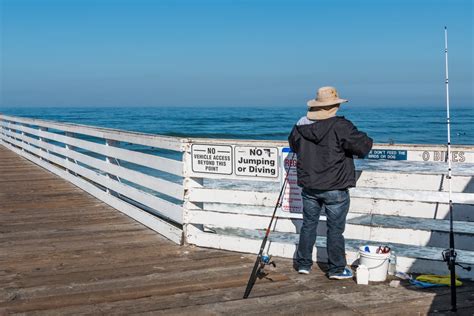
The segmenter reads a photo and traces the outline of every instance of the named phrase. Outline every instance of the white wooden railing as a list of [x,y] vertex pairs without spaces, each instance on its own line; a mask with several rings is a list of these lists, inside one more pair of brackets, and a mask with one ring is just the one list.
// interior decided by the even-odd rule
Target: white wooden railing
[[[174,242],[244,252],[256,252],[276,201],[281,179],[281,169],[278,175],[245,173],[237,164],[238,148],[253,148],[278,152],[277,164],[282,164],[282,149],[288,145],[284,142],[202,139],[194,139],[160,136],[109,129],[0,115],[0,144],[69,181],[120,211],[153,229]],[[401,153],[407,161],[395,161],[390,164],[372,160],[370,169],[358,173],[357,188],[351,189],[351,206],[346,229],[347,253],[350,263],[357,258],[356,247],[364,243],[388,243],[399,252],[397,269],[404,271],[446,273],[446,266],[441,260],[441,252],[448,244],[448,216],[446,170],[442,161],[446,146],[394,145],[374,145],[374,153],[384,158],[387,153]],[[453,160],[458,171],[453,178],[453,201],[455,205],[455,228],[459,259],[463,263],[474,267],[474,184],[472,168],[474,161],[474,146],[453,146]],[[301,214],[279,210],[269,246],[270,254],[293,258],[302,221]],[[206,171],[195,154],[202,150],[223,150],[221,164]],[[321,260],[325,259],[325,216],[318,228],[319,236],[315,257]],[[430,165],[431,171],[420,173],[412,164]],[[459,270],[461,276],[474,278],[469,273]],[[225,155],[231,155],[231,160],[225,160]]]
[[[183,208],[181,203],[184,193],[182,184],[183,164],[181,160],[175,160],[128,149],[124,145],[138,145],[181,153],[183,146],[182,141],[178,138],[151,135],[108,129],[7,116],[0,116],[1,130],[1,137],[4,145],[24,157],[67,180],[101,200],[174,241],[178,243],[182,243]],[[164,178],[150,175],[150,170],[165,175],[174,175],[180,181],[174,182]],[[146,166],[147,173],[139,169]]]
[[[351,264],[358,258],[357,248],[365,243],[378,244],[390,244],[398,253],[397,270],[436,273],[446,273],[446,264],[442,262],[441,251],[448,246],[449,214],[446,172],[446,164],[439,161],[445,151],[445,146],[395,145],[378,145],[374,146],[374,152],[387,151],[401,153],[407,157],[407,161],[372,161],[370,168],[358,172],[357,188],[351,189],[351,205],[345,232],[348,260]],[[200,246],[243,252],[257,252],[277,199],[281,178],[238,176],[235,171],[231,175],[191,172],[192,151],[188,147],[184,156],[185,167],[191,180],[186,187],[186,242]],[[474,147],[458,146],[454,150],[456,157],[462,157],[462,162],[454,165],[455,175],[452,184],[455,219],[456,242],[460,261],[467,265],[474,265]],[[280,208],[277,213],[277,219],[270,236],[269,253],[278,256],[292,258],[295,254],[299,231],[302,224],[302,214],[284,211]],[[191,141],[189,145],[230,146],[236,155],[237,148],[277,148],[280,152],[287,144],[283,142],[272,142],[200,139]],[[322,260],[326,258],[324,237],[326,233],[325,216],[322,216],[318,229],[318,243],[315,259]],[[464,277],[474,278],[472,273],[458,269],[457,273]],[[373,162],[378,164],[386,171],[374,170]],[[429,156],[435,159],[424,162]],[[430,171],[424,170],[428,164]]]

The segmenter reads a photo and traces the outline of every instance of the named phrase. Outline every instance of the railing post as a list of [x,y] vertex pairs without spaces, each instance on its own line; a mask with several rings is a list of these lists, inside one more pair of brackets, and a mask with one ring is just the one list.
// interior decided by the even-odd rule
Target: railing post
[[[118,165],[118,164],[117,160],[113,157],[107,155],[106,158],[106,162],[109,164],[113,164]],[[106,139],[105,140],[105,145],[108,146],[117,146],[118,144],[118,142],[114,140]],[[106,174],[107,178],[119,181],[120,183],[120,178],[117,177],[107,172]],[[107,189],[106,187],[106,192],[110,194],[112,194],[108,187]]]
[[189,142],[184,145],[183,156],[183,177],[184,175],[183,184],[184,191],[183,208],[183,243],[186,244],[187,242],[187,226],[190,225],[189,216],[189,212],[193,210],[203,210],[203,203],[198,203],[190,201],[190,195],[191,191],[195,188],[203,188],[203,179],[199,178],[191,177],[191,145],[193,145]]
[[[70,145],[66,143],[65,146],[66,150],[74,150],[74,146]],[[70,158],[66,158],[68,162],[75,164],[77,163],[74,159]],[[66,131],[65,136],[70,137],[74,137],[74,133],[68,132],[67,133]],[[68,172],[74,175],[76,175],[76,174],[68,169],[66,169]]]
[[[42,131],[48,131],[48,128],[44,127],[39,127],[39,130]],[[39,141],[43,143],[44,142],[46,143],[43,137],[40,136],[39,139]],[[49,150],[42,148],[41,149],[41,150],[49,154]],[[46,160],[45,158],[41,157],[41,160]]]
[[[7,130],[10,134],[13,133],[12,128],[11,129],[10,124],[7,128],[6,126],[6,132]],[[9,138],[12,136],[8,135],[8,139]]]
[[[24,131],[20,131],[20,133],[23,137],[25,135]],[[24,124],[18,123],[14,123],[21,126],[25,126]],[[21,143],[24,143],[22,144],[27,143],[22,139],[21,139]],[[21,150],[24,152],[25,150],[22,146]]]
[[5,129],[3,125],[4,120],[2,116],[0,114],[0,135],[1,133],[2,137],[0,137],[0,144],[4,142],[3,137],[6,137],[5,133]]

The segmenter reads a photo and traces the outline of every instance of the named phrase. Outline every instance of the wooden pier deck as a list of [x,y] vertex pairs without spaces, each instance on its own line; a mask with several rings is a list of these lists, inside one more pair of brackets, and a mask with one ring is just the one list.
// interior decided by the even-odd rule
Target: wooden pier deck
[[[387,283],[359,287],[353,280],[329,281],[317,266],[310,276],[301,276],[292,270],[291,259],[277,259],[278,266],[268,275],[272,280],[259,280],[248,300],[241,300],[254,257],[237,253],[186,246],[178,246],[62,179],[24,159],[0,145],[0,316],[19,313],[52,315],[83,314],[133,314],[140,313],[156,315],[191,314],[195,315],[292,314],[422,314],[449,309],[450,305],[449,287],[432,290],[419,290],[406,285],[394,288]],[[461,314],[474,314],[474,282],[466,282],[458,291],[458,307]]]

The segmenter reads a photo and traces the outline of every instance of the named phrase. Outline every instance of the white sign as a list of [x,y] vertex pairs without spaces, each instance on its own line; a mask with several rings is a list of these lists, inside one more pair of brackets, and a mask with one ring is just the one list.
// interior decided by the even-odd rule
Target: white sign
[[303,206],[301,194],[301,188],[297,184],[297,158],[295,153],[294,155],[289,148],[282,148],[282,181],[281,185],[283,185],[283,181],[287,178],[288,183],[286,184],[282,200],[282,210],[287,212],[296,213],[302,213],[303,209]]
[[191,148],[191,156],[192,171],[199,173],[224,174],[229,175],[233,173],[232,166],[232,146],[219,145],[193,144]]
[[235,146],[235,174],[238,176],[267,177],[272,178],[277,178],[279,173],[278,158],[278,149],[270,147],[243,147]]
[[[447,151],[424,151],[422,152],[416,152],[416,157],[414,154],[413,160],[422,161],[446,162],[447,162]],[[455,150],[451,150],[451,162],[456,163],[474,163],[474,153],[472,152],[461,151]]]

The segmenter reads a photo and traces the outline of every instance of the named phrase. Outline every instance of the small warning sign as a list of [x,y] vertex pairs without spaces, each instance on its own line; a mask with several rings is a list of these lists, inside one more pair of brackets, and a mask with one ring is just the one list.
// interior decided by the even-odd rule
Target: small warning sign
[[232,166],[232,146],[219,145],[193,144],[191,150],[192,160],[191,158],[192,170],[194,172],[200,173],[223,174],[229,175],[233,173]]
[[277,178],[279,174],[278,171],[279,168],[278,163],[278,149],[271,147],[243,147],[235,146],[235,174],[239,176],[264,177]]
[[375,159],[396,160],[407,160],[407,151],[405,150],[399,150],[393,149],[395,150],[382,150],[372,149],[367,156],[367,159]]
[[282,183],[286,178],[288,182],[286,185],[283,196],[282,203],[282,210],[287,212],[296,213],[302,213],[303,207],[302,199],[301,194],[301,188],[297,184],[297,158],[295,154],[288,148],[282,148]]

